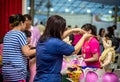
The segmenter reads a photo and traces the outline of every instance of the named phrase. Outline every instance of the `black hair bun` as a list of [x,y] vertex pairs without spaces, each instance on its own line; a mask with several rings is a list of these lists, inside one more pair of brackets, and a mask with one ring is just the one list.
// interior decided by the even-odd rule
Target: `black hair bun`
[[21,22],[23,22],[24,24],[25,18],[23,15],[19,14],[16,14],[9,17],[9,22],[12,27],[18,26],[20,23]]
[[15,22],[14,16],[10,16],[9,19],[9,23],[14,23],[14,20]]

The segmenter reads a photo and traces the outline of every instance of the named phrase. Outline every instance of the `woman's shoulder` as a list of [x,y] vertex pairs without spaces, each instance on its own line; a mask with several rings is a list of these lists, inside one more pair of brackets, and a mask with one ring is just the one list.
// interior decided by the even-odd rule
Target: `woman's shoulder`
[[57,38],[51,38],[45,42],[47,46],[49,43],[49,47],[50,45],[53,46],[59,46],[67,44],[63,41]]
[[100,42],[96,39],[98,38],[92,37],[91,36],[90,43],[98,43]]
[[19,36],[25,36],[25,33],[21,31],[16,31],[15,33]]
[[21,31],[16,30],[12,30],[6,33],[9,34],[17,34],[15,35],[20,34],[25,34]]
[[48,41],[48,42],[53,43],[58,43],[63,42],[63,41],[57,38],[50,38]]
[[21,31],[17,31],[19,30],[15,31],[10,31],[12,32],[11,35],[12,36],[22,39],[26,38],[25,33]]
[[8,31],[5,35],[5,37],[10,36],[14,36],[15,37],[19,35],[20,34],[22,34],[22,32],[14,30],[10,30],[12,31]]
[[97,41],[99,40],[95,37],[91,37],[91,39],[89,40],[93,41]]

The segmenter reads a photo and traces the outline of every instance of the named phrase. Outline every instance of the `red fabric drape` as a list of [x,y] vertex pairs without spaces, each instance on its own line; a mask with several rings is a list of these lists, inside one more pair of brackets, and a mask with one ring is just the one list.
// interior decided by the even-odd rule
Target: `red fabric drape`
[[9,25],[9,21],[8,20],[10,15],[17,14],[21,14],[22,12],[22,0],[0,0],[0,40],[5,34],[5,33],[9,31],[10,29]]

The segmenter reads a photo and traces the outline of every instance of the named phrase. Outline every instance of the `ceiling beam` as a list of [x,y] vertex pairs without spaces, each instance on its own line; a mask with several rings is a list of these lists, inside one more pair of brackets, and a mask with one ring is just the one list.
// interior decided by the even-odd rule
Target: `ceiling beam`
[[120,6],[120,0],[81,0],[84,1],[92,2],[99,3],[107,5],[115,5]]

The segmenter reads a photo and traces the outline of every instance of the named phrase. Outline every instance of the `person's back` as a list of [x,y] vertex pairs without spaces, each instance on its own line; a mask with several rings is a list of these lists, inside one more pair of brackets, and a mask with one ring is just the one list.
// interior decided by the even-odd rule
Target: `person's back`
[[[46,79],[47,82],[51,82],[56,81],[54,82],[58,82],[61,80],[58,78],[62,77],[60,75],[61,65],[62,67],[63,54],[68,55],[69,55],[74,51],[73,47],[72,47],[68,44],[67,44],[63,41],[59,39],[53,38],[51,38],[46,41],[42,43],[38,43],[36,50],[37,49],[36,57],[38,61],[39,60],[36,65],[37,65],[37,72],[36,76],[35,81],[36,82],[39,77],[39,81],[43,81],[41,80]],[[49,78],[46,78],[46,76],[49,76]],[[55,76],[54,77],[54,78],[51,77]],[[50,78],[52,79],[49,79]]]
[[27,39],[24,33],[23,32],[25,29],[26,24],[25,21],[25,17],[23,15],[19,14],[16,14],[9,17],[9,19],[10,27],[11,25],[12,29],[13,30],[11,30],[5,34],[3,42],[4,48],[3,47],[2,62],[2,68],[3,80],[6,82],[6,81],[11,82],[15,81],[16,82],[22,82],[26,81],[27,72],[27,68],[26,63],[27,65],[27,58],[25,57],[29,56],[33,56],[36,52],[35,48],[34,50],[30,50],[29,44],[28,46],[27,44]]
[[36,52],[36,58],[37,58],[36,60],[37,64],[36,64],[37,69],[37,73],[35,77],[34,82],[61,82],[61,76],[60,72],[62,65],[63,55],[69,56],[69,55],[73,54],[77,54],[81,48],[84,41],[86,39],[92,35],[87,34],[87,33],[84,35],[83,36],[79,41],[75,47],[71,46],[62,40],[68,36],[73,33],[77,33],[80,32],[82,34],[86,33],[81,29],[76,29],[78,28],[74,29],[67,30],[65,29],[66,27],[66,22],[64,18],[60,16],[56,15],[54,15],[52,16],[48,18],[46,28],[37,45]]
[[[11,79],[6,77],[8,76],[7,75],[11,75],[11,73],[13,77],[12,78],[17,79],[26,78],[26,76],[21,74],[23,73],[21,72],[25,72],[27,71],[26,68],[27,61],[26,63],[26,58],[22,53],[21,49],[22,45],[21,46],[22,42],[19,40],[25,40],[20,37],[24,36],[25,37],[24,33],[23,33],[19,31],[11,31],[7,33],[4,38],[4,42],[3,55],[3,63],[2,61],[3,67],[2,72],[5,73],[8,71],[10,72],[8,74],[4,76],[4,78],[8,78],[5,80],[9,79],[7,80]],[[22,41],[25,42],[27,41]],[[28,43],[23,43],[26,44]],[[17,74],[17,78],[16,76]]]

